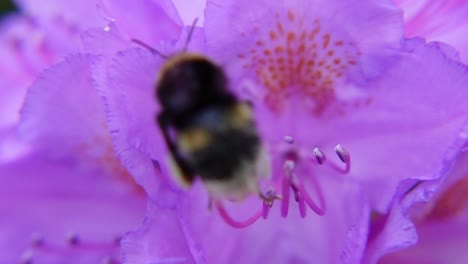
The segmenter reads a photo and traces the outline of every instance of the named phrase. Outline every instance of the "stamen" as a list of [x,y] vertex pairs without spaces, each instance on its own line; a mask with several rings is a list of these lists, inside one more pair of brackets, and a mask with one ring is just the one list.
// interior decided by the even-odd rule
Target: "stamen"
[[229,215],[224,207],[220,201],[216,201],[215,203],[219,213],[223,220],[230,225],[235,228],[244,228],[249,226],[256,222],[263,214],[262,209],[258,210],[255,214],[246,220],[240,222],[235,220]]
[[325,153],[322,151],[317,147],[314,148],[313,152],[313,156],[316,161],[321,165],[325,163],[326,163],[333,169],[343,174],[347,174],[350,172],[351,168],[351,158],[349,152],[343,147],[339,144],[335,147],[335,152],[339,158],[341,162],[345,163],[345,168],[343,168],[335,163],[327,159]]
[[300,184],[299,180],[295,174],[291,174],[290,181],[290,185],[294,193],[295,199],[299,206],[299,209],[301,217],[304,218],[306,215],[306,210],[304,201],[302,193],[299,188]]
[[263,205],[262,211],[262,215],[263,219],[266,219],[268,217],[270,206],[264,202]]
[[320,165],[324,163],[326,159],[326,157],[324,153],[317,147],[316,146],[313,150],[313,154],[315,157],[317,161]]
[[295,168],[295,164],[294,161],[290,160],[286,160],[283,167],[284,171],[283,181],[282,186],[282,193],[283,198],[281,208],[281,215],[284,217],[288,216],[289,204],[290,189],[291,175],[292,173]]
[[309,195],[305,188],[302,184],[298,186],[299,190],[299,192],[303,194],[302,198],[303,198],[310,208],[317,214],[321,216],[323,216],[326,212],[326,205],[322,190],[315,176],[311,174],[312,185],[314,188],[318,198],[320,206],[317,205]]
[[38,233],[33,233],[31,236],[31,243],[33,247],[39,247],[44,245],[45,241],[43,236]]
[[335,151],[343,163],[347,163],[349,159],[349,152],[344,149],[339,143],[335,148]]
[[[345,163],[346,167],[344,168],[327,159],[325,153],[317,147],[313,148],[313,153],[302,151],[293,145],[286,145],[295,142],[291,136],[285,136],[283,141],[273,153],[280,156],[283,163],[282,169],[279,162],[274,166],[276,171],[272,186],[265,192],[260,192],[259,195],[262,200],[262,207],[252,216],[245,220],[241,221],[234,220],[228,213],[220,201],[213,201],[216,207],[224,221],[235,228],[243,228],[251,225],[257,221],[260,217],[267,218],[275,200],[281,200],[281,217],[288,217],[290,200],[289,200],[291,189],[294,194],[294,199],[298,204],[300,216],[303,218],[307,216],[307,206],[318,215],[322,216],[327,212],[327,207],[322,189],[316,176],[304,162],[306,160],[313,159],[320,165],[327,163],[330,166],[335,170],[341,173],[347,173],[350,171],[351,163],[350,153],[339,144],[335,147],[335,151],[341,162]],[[315,195],[311,196],[303,182],[308,180],[307,184],[311,184]],[[281,195],[277,195],[277,191],[281,188]]]
[[305,205],[305,200],[304,202],[303,196],[301,192],[298,192],[297,194],[298,200],[297,200],[298,202],[300,214],[302,218],[306,218],[305,217],[307,213]]
[[285,142],[289,144],[293,144],[294,142],[294,138],[291,136],[285,136],[284,139]]
[[350,172],[351,168],[351,158],[349,152],[345,149],[339,144],[335,147],[335,151],[337,155],[340,159],[346,165],[344,169],[333,163],[332,166],[333,167],[338,170],[345,174],[347,174]]
[[75,233],[69,233],[67,236],[67,242],[72,246],[76,246],[80,244],[80,240],[77,234]]
[[31,251],[26,251],[21,257],[19,261],[20,264],[32,264],[33,262],[33,252]]

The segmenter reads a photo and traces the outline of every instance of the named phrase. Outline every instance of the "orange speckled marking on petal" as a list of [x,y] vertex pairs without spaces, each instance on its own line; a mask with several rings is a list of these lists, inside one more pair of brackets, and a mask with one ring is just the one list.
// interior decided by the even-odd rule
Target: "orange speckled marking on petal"
[[[123,166],[117,156],[114,150],[110,136],[96,136],[93,138],[89,140],[91,141],[79,145],[76,150],[76,154],[83,160],[90,164],[97,165],[104,170],[113,177],[116,181],[120,181],[128,184],[128,185],[136,194],[141,195],[146,195],[145,191],[141,186],[136,183],[134,179],[130,174]],[[96,153],[95,149],[99,149],[99,153]],[[106,128],[107,131],[107,125]]]
[[468,173],[465,176],[446,190],[438,197],[436,199],[430,211],[426,215],[425,219],[430,220],[441,220],[447,218],[453,217],[460,213],[468,209]]
[[309,110],[314,114],[319,116],[323,114],[332,103],[336,101],[336,84],[344,78],[344,73],[350,68],[355,66],[359,59],[359,50],[349,39],[343,38],[324,27],[319,19],[315,19],[312,23],[304,23],[304,19],[289,9],[283,16],[277,14],[272,28],[262,29],[265,33],[258,36],[254,46],[250,48],[250,53],[258,56],[246,56],[244,66],[253,69],[257,75],[257,79],[267,90],[265,102],[269,108],[275,112],[281,112],[285,106],[285,99],[293,95],[308,99],[312,102]]

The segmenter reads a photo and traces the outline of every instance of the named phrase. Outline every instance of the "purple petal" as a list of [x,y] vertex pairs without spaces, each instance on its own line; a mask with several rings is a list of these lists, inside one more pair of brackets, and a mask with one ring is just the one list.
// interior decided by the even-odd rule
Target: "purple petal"
[[[140,222],[145,209],[145,198],[141,192],[137,192],[134,185],[102,170],[91,170],[81,169],[71,164],[48,161],[39,156],[28,156],[14,162],[0,166],[0,212],[1,216],[0,221],[0,263],[17,263],[21,260],[29,260],[35,263],[96,263],[110,257],[116,261],[119,261],[119,253],[118,238],[125,232],[136,227]],[[75,241],[67,240],[68,234],[76,234]]]
[[62,21],[56,20],[49,21],[42,23],[38,23],[35,19],[21,16],[12,16],[4,19],[0,32],[1,45],[0,52],[0,127],[11,125],[17,122],[19,118],[19,110],[23,102],[27,87],[39,73],[47,67],[61,59],[65,53],[78,50],[79,44],[78,32],[72,29],[70,25]]
[[133,2],[122,0],[115,1],[101,0],[99,5],[106,17],[113,22],[120,32],[129,39],[137,39],[151,46],[153,46],[163,39],[176,39],[180,35],[183,24],[172,2],[168,0],[160,1],[144,0]]
[[[169,175],[166,161],[168,152],[156,121],[156,115],[160,111],[155,94],[155,86],[158,72],[164,61],[158,56],[146,50],[140,49],[130,49],[117,54],[111,63],[99,65],[94,75],[98,88],[105,100],[106,106],[108,123],[114,138],[114,143],[123,163],[137,180],[148,192],[151,197],[155,199],[158,188],[156,173],[154,167],[153,160],[157,161],[165,175]],[[202,43],[203,35],[200,30],[196,30],[189,46],[189,50],[202,50],[204,47]],[[185,37],[188,31],[186,27],[179,41],[166,50],[161,49],[168,52],[179,51],[185,42]]]
[[446,59],[436,45],[426,45],[420,40],[406,41],[406,50],[413,53],[404,56],[401,61],[385,74],[381,79],[369,84],[372,89],[372,102],[369,106],[357,111],[345,119],[336,121],[331,129],[318,134],[333,137],[346,147],[354,158],[352,175],[361,180],[367,188],[373,206],[383,212],[389,203],[398,183],[404,179],[437,179],[458,152],[466,140],[466,130],[468,107],[466,103],[468,95],[465,91],[468,83],[467,67]]
[[151,159],[160,161],[165,149],[165,144],[159,131],[156,122],[157,105],[154,95],[154,87],[157,76],[157,69],[162,65],[162,59],[146,50],[138,49],[134,49],[118,53],[110,68],[95,73],[95,77],[105,101],[108,114],[108,122],[110,130],[113,135],[115,147],[120,156],[123,163],[137,180],[148,192],[152,196],[156,190],[156,173]]
[[191,25],[196,18],[198,18],[198,25],[203,25],[204,21],[204,17],[203,13],[205,8],[206,2],[206,0],[193,0],[189,2],[188,2],[184,0],[173,0],[173,2],[177,9],[185,25]]
[[[468,241],[466,237],[466,227],[468,212],[467,202],[468,198],[467,192],[468,184],[467,174],[468,170],[468,151],[458,157],[455,166],[443,174],[440,179],[417,183],[413,181],[409,186],[400,186],[402,199],[395,202],[389,214],[379,219],[374,219],[371,226],[372,234],[365,256],[368,263],[374,263],[382,257],[381,261],[395,261],[409,263],[459,263],[465,253],[464,246]],[[381,223],[376,222],[383,219]]]
[[[284,2],[276,2],[262,0],[256,1],[226,1],[212,0],[207,2],[205,25],[206,29],[208,52],[223,65],[229,64],[228,70],[233,72],[237,79],[244,60],[238,58],[253,56],[261,57],[263,52],[268,53],[267,49],[274,54],[277,46],[283,46],[286,53],[290,47],[288,42],[297,40],[304,45],[304,52],[299,55],[308,59],[312,56],[313,49],[326,53],[325,49],[340,50],[349,45],[360,51],[363,71],[371,75],[378,74],[382,69],[387,59],[381,57],[390,54],[399,48],[403,28],[399,10],[388,2],[362,1],[357,2],[353,1],[305,1],[299,0]],[[258,54],[251,54],[255,48]],[[341,43],[340,46],[335,46],[335,42]],[[301,48],[293,46],[294,51]],[[237,66],[235,70],[231,69],[233,65]],[[343,58],[350,54],[342,54]]]
[[123,50],[131,46],[130,42],[129,42],[122,38],[119,32],[113,27],[108,27],[106,30],[102,29],[90,29],[86,31],[82,34],[82,41],[85,51],[89,53],[99,55],[103,55],[107,58],[111,58],[116,52]]
[[186,240],[187,235],[177,210],[168,209],[164,210],[155,205],[151,205],[142,228],[136,232],[127,233],[122,243],[123,262],[127,264],[162,263],[176,263],[180,262],[185,263],[201,263],[194,261],[191,251],[191,249]]
[[441,0],[421,1],[393,0],[404,10],[405,28],[405,35],[409,37],[419,36],[424,37],[429,41],[439,41],[447,43],[455,47],[460,52],[461,58],[464,63],[468,62],[468,53],[465,51],[468,50],[468,30],[466,18],[468,11],[468,2],[461,0],[453,0],[445,1]]
[[[292,211],[288,218],[282,218],[278,209],[270,211],[270,217],[265,221],[260,221],[245,229],[235,229],[224,222],[217,213],[207,211],[208,197],[202,186],[198,183],[188,194],[180,196],[180,202],[175,210],[162,207],[154,207],[143,229],[136,235],[131,235],[132,246],[128,249],[124,247],[124,255],[142,263],[149,263],[160,260],[169,256],[161,253],[167,244],[167,240],[177,248],[190,246],[190,253],[180,254],[181,258],[195,258],[198,263],[279,263],[309,263],[313,260],[322,263],[359,263],[367,239],[368,209],[365,205],[365,201],[359,193],[359,189],[354,185],[330,179],[324,179],[325,188],[338,190],[336,193],[328,193],[326,199],[330,200],[328,214],[323,217],[312,216],[302,219],[297,211]],[[228,208],[232,213],[240,217],[245,216],[257,209],[251,201],[247,201],[242,205],[233,205]],[[169,227],[169,231],[175,228],[174,224],[178,225],[177,238],[171,233],[162,233]],[[171,257],[179,257],[176,253]]]
[[[91,79],[91,65],[96,62],[97,58],[87,55],[73,55],[68,57],[63,61],[53,66],[42,73],[29,89],[22,111],[21,121],[19,127],[21,134],[38,148],[46,152],[50,157],[89,158],[90,165],[112,167],[120,162],[113,157],[113,150],[110,135],[108,131],[104,112],[104,108]],[[95,163],[95,159],[100,159],[100,163]]]
[[71,1],[49,0],[41,1],[41,4],[37,4],[37,2],[33,0],[15,0],[24,13],[26,13],[37,16],[41,19],[46,20],[57,17],[63,17],[66,21],[76,23],[81,28],[85,28],[93,26],[100,26],[104,27],[106,23],[105,19],[102,16],[97,9],[97,0],[75,0]]
[[0,164],[15,160],[26,154],[31,150],[30,146],[19,137],[15,126],[11,126],[9,127],[5,127],[0,129]]
[[468,246],[468,223],[467,219],[450,219],[450,220],[438,223],[430,223],[418,228],[419,240],[417,244],[407,249],[390,254],[382,258],[379,262],[384,264],[389,263],[439,264],[446,263],[464,263],[468,257],[468,252],[465,250]]

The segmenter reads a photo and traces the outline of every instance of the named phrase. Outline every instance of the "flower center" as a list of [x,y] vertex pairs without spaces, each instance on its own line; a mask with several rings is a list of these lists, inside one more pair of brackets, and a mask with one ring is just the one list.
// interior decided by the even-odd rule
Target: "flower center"
[[[261,207],[255,214],[245,221],[238,221],[233,219],[228,213],[220,201],[216,201],[216,206],[222,218],[233,227],[240,228],[246,227],[256,222],[260,217],[267,218],[275,200],[281,200],[281,213],[282,217],[287,217],[289,210],[291,191],[298,205],[300,214],[302,218],[306,217],[307,211],[307,207],[319,215],[324,215],[326,212],[326,204],[322,190],[317,177],[310,168],[314,165],[327,165],[340,174],[348,174],[351,168],[351,161],[350,154],[340,145],[335,146],[335,151],[338,156],[340,161],[345,164],[344,168],[332,161],[327,159],[324,152],[316,147],[311,152],[300,149],[294,145],[294,141],[292,137],[288,136],[284,138],[285,144],[280,145],[274,152],[277,161],[272,168],[276,168],[270,189],[261,195],[263,202]],[[310,185],[313,187],[318,203],[316,203],[307,190],[305,185]],[[279,190],[281,190],[281,195],[277,195]]]
[[337,92],[347,75],[353,68],[357,68],[360,52],[355,43],[344,33],[333,27],[328,27],[317,18],[311,23],[305,23],[304,18],[296,16],[291,10],[284,16],[276,15],[276,25],[268,30],[262,29],[250,50],[237,55],[243,62],[243,68],[247,70],[254,70],[257,81],[265,88],[266,93],[264,99],[267,106],[276,113],[280,112],[287,107],[293,97],[300,98],[306,105],[309,111],[316,116],[320,116],[330,110],[334,102],[338,100]]

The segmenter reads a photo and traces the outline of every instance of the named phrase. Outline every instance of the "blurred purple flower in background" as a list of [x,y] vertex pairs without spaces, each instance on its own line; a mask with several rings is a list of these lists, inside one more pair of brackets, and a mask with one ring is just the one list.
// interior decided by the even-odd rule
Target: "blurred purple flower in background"
[[[64,8],[56,9],[58,4],[51,5],[47,2],[42,5],[24,1],[22,6],[27,13],[6,18],[2,34],[3,40],[1,77],[2,85],[0,89],[1,99],[9,104],[1,104],[0,173],[0,249],[0,263],[121,263],[119,242],[124,233],[140,225],[146,206],[145,195],[121,166],[113,150],[99,98],[89,81],[92,58],[84,55],[72,55],[63,60],[66,54],[80,51],[80,32],[87,25],[66,15],[78,12],[68,0],[69,13]],[[95,10],[94,1],[76,1],[79,6],[89,5]],[[16,136],[16,124],[20,121],[20,137]],[[81,13],[87,15],[87,21],[91,21],[92,13]],[[76,105],[81,97],[80,108]]]
[[[11,104],[0,105],[5,134],[11,135],[19,118],[18,110],[22,106],[18,130],[22,141],[11,136],[0,139],[0,151],[3,142],[26,145],[29,151],[19,158],[11,150],[0,163],[1,196],[0,245],[7,254],[0,254],[0,261],[11,262],[23,258],[24,263],[96,263],[101,260],[119,264],[119,248],[114,239],[138,226],[148,196],[147,215],[141,228],[125,235],[122,246],[123,263],[255,263],[260,262],[283,263],[374,263],[388,253],[417,242],[413,222],[421,235],[420,247],[387,255],[383,261],[421,261],[419,252],[438,245],[432,244],[431,237],[440,235],[429,230],[438,224],[443,228],[462,228],[467,224],[452,197],[465,199],[466,154],[454,162],[467,140],[468,86],[467,66],[459,62],[455,49],[440,43],[427,43],[422,39],[405,39],[402,35],[427,37],[436,31],[423,30],[425,9],[412,21],[405,12],[405,30],[401,11],[389,1],[301,0],[275,2],[262,0],[207,0],[203,25],[199,23],[189,44],[189,51],[203,53],[221,65],[229,76],[231,88],[239,97],[253,102],[258,126],[272,158],[271,192],[283,196],[270,207],[254,196],[240,203],[225,202],[214,211],[208,211],[208,194],[200,182],[187,192],[174,185],[166,162],[167,150],[154,119],[160,108],[154,97],[154,86],[164,59],[131,41],[136,39],[168,55],[180,52],[187,38],[192,20],[203,7],[204,1],[185,2],[165,0],[113,1],[69,1],[47,0],[42,6],[26,0],[18,2],[28,17],[5,23],[5,38],[14,52],[5,52],[7,71],[0,67],[2,99]],[[462,236],[446,235],[447,242],[462,247]],[[437,213],[445,210],[446,222],[431,223]],[[31,30],[42,36],[39,41],[32,37]],[[422,209],[415,205],[429,201]]]
[[34,1],[17,1],[22,13],[9,15],[3,18],[0,30],[1,45],[0,56],[0,160],[14,157],[25,150],[24,145],[19,142],[15,135],[14,128],[19,118],[19,111],[21,107],[28,87],[41,71],[62,59],[68,53],[80,51],[80,35],[82,30],[92,24],[104,24],[105,20],[100,17],[95,7],[95,1],[67,1],[66,5],[58,1],[44,1],[39,5]]

